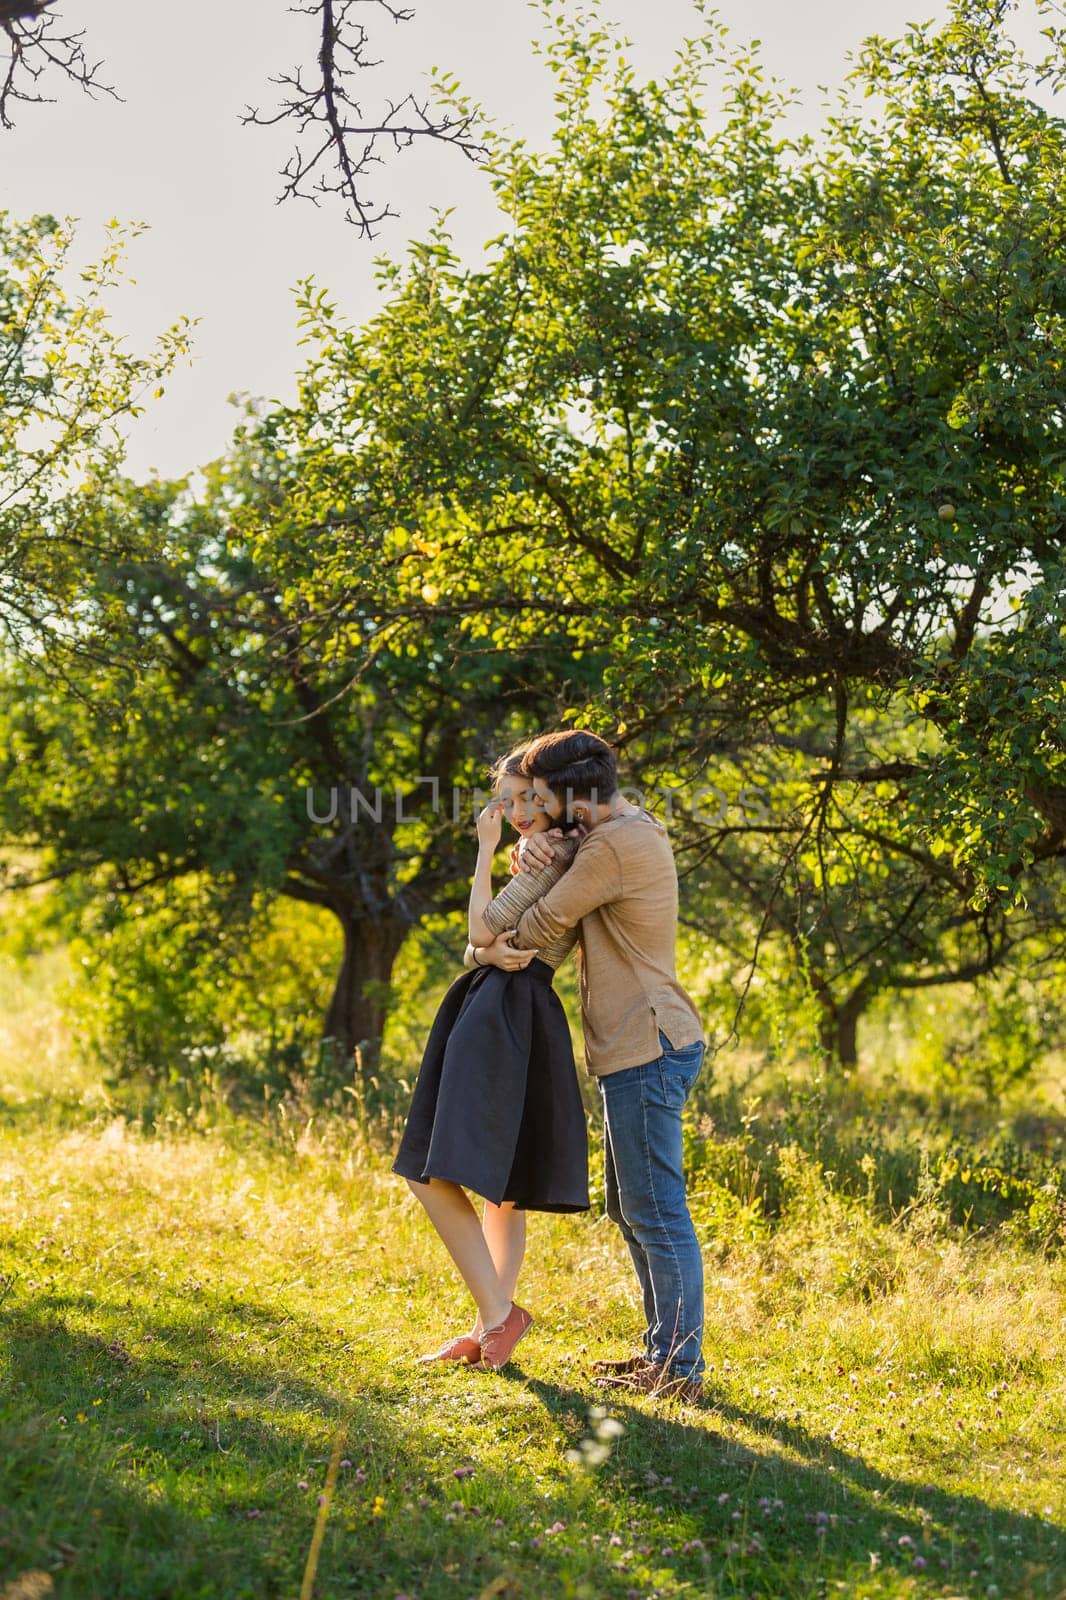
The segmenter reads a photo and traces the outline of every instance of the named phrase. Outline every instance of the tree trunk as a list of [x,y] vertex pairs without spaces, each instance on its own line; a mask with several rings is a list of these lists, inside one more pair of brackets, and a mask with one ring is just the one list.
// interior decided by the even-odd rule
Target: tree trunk
[[393,966],[408,929],[406,922],[398,917],[369,918],[364,916],[341,916],[344,938],[344,954],[325,1020],[323,1037],[336,1039],[346,1059],[357,1053],[364,1074],[374,1070],[379,1060]]
[[836,1010],[836,1054],[841,1067],[854,1068],[857,1064],[857,1025],[871,998],[871,993],[861,982]]
[[841,1003],[836,1002],[823,975],[812,973],[812,984],[819,1006],[818,1031],[820,1045],[828,1057],[842,1067],[850,1069],[857,1065],[857,1024],[872,997],[872,990],[861,981]]

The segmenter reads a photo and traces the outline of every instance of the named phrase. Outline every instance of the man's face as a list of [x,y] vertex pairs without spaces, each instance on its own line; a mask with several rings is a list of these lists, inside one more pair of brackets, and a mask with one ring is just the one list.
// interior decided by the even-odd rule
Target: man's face
[[530,780],[531,788],[531,801],[534,808],[540,810],[554,824],[563,820],[564,804],[553,792],[542,778],[534,777]]

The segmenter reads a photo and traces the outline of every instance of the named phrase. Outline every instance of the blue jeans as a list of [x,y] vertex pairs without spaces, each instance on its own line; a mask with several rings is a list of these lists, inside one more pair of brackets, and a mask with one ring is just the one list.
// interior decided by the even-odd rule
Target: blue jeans
[[702,1257],[687,1205],[682,1162],[682,1109],[704,1061],[705,1046],[702,1042],[677,1050],[660,1030],[661,1056],[650,1062],[599,1077],[605,1123],[605,1182],[607,1215],[621,1227],[640,1282],[646,1325],[644,1347],[650,1361],[666,1364],[676,1376],[699,1378],[705,1369],[702,1348],[704,1312]]

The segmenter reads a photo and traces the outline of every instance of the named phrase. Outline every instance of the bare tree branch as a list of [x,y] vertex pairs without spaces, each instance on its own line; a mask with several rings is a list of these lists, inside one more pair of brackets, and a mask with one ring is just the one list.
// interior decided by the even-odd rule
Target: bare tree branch
[[265,116],[250,106],[240,120],[245,124],[270,127],[291,119],[297,126],[296,148],[281,172],[285,182],[277,201],[303,197],[318,205],[320,195],[339,195],[346,204],[346,217],[366,238],[374,238],[377,224],[397,214],[387,203],[380,206],[366,197],[364,186],[372,167],[381,164],[380,144],[397,151],[410,147],[416,139],[430,139],[457,146],[470,160],[477,160],[484,149],[472,138],[470,114],[433,113],[428,101],[410,93],[397,101],[385,99],[385,111],[366,119],[352,86],[359,73],[381,64],[371,56],[368,29],[353,16],[356,6],[371,5],[383,10],[395,23],[411,21],[414,11],[386,0],[314,0],[289,7],[291,12],[318,18],[320,39],[314,75],[306,76],[302,66],[271,79],[284,92],[278,111]]
[[[366,117],[353,87],[359,74],[382,64],[372,53],[369,33],[355,8],[369,5],[395,23],[411,22],[415,11],[392,0],[309,0],[288,10],[314,19],[319,33],[314,68],[298,66],[271,79],[283,92],[276,112],[266,115],[249,105],[240,121],[264,127],[291,121],[296,124],[295,149],[280,172],[285,184],[277,199],[306,198],[318,205],[322,195],[341,197],[348,219],[366,239],[375,237],[378,224],[398,214],[388,205],[371,200],[365,191],[373,167],[383,165],[383,152],[397,152],[425,139],[456,146],[469,160],[479,160],[485,148],[474,139],[472,113],[433,107],[429,97],[411,92],[398,99],[383,97],[381,109]],[[0,31],[9,43],[6,57],[0,53],[0,127],[12,127],[10,108],[15,102],[44,103],[54,98],[40,91],[48,72],[62,74],[91,95],[98,91],[121,100],[115,89],[99,78],[102,62],[90,63],[83,46],[84,31],[70,32],[51,9],[57,0],[0,0]]]
[[50,72],[58,72],[92,96],[97,90],[117,100],[122,98],[111,85],[102,82],[98,75],[103,62],[90,63],[83,46],[84,31],[67,32],[59,18],[48,10],[54,0],[0,0],[0,31],[8,37],[10,53],[0,81],[0,127],[13,127],[10,109],[12,102],[51,103],[55,98],[39,92],[39,85]]

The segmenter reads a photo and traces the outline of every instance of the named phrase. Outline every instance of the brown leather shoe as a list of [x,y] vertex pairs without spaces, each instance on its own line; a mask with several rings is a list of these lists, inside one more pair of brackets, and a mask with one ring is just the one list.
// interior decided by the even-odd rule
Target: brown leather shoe
[[532,1326],[532,1315],[525,1309],[512,1302],[511,1309],[504,1321],[495,1328],[487,1329],[482,1332],[480,1345],[481,1353],[480,1368],[497,1370],[506,1364],[518,1342]]
[[628,1373],[613,1377],[604,1375],[598,1381],[603,1385],[657,1398],[678,1400],[691,1404],[699,1404],[702,1399],[703,1389],[702,1380],[683,1377],[672,1373],[665,1364],[649,1362]]
[[621,1376],[635,1372],[650,1364],[648,1357],[643,1353],[616,1360],[598,1359],[593,1361],[590,1365],[590,1370],[596,1374],[612,1377]]
[[465,1362],[469,1364],[477,1364],[481,1358],[481,1347],[478,1339],[470,1335],[463,1335],[452,1339],[436,1352],[418,1358],[420,1364],[428,1364],[436,1362]]

